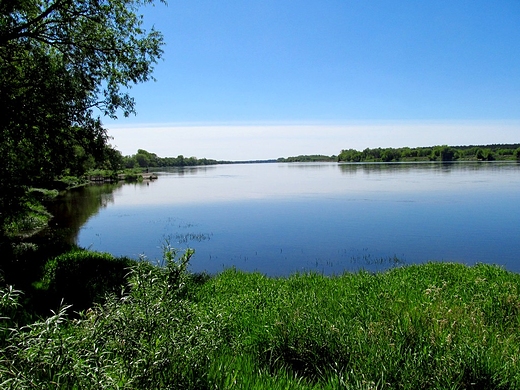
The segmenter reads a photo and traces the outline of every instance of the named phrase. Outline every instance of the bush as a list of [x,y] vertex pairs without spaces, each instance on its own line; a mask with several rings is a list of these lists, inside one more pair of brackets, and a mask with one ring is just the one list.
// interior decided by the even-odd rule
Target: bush
[[135,265],[136,261],[126,258],[116,258],[109,254],[82,250],[76,250],[56,257],[48,261],[45,266],[43,279],[39,284],[40,288],[46,290],[54,299],[57,305],[61,300],[72,305],[76,312],[90,308],[94,303],[101,303],[106,294],[121,294],[121,288],[127,284],[127,276],[130,266]]
[[143,180],[143,175],[137,172],[128,172],[126,173],[125,174],[125,181],[128,182],[142,182]]
[[[208,388],[207,379],[209,363],[221,340],[220,323],[212,312],[200,312],[196,304],[186,299],[186,289],[192,279],[186,269],[193,251],[189,251],[180,257],[167,246],[164,261],[158,267],[144,261],[133,263],[128,274],[128,290],[120,297],[110,296],[104,304],[94,306],[78,319],[72,322],[67,317],[68,306],[63,306],[50,317],[23,328],[14,328],[7,341],[8,346],[0,350],[0,388],[33,388],[44,389],[67,388],[96,388],[143,389],[170,388],[195,389]],[[72,274],[77,272],[76,259],[87,258],[88,252],[83,252],[59,258],[55,263],[53,275],[65,275],[60,271],[73,269]],[[92,254],[93,258],[104,258],[104,254]]]
[[89,181],[84,178],[75,176],[63,176],[58,179],[57,179],[52,183],[53,187],[60,191],[77,187],[87,184],[88,182]]

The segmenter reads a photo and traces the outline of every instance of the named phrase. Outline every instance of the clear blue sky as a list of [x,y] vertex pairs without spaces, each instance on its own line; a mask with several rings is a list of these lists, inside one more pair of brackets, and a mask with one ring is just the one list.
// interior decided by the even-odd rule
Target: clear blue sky
[[298,154],[336,154],[347,148],[418,146],[447,143],[453,145],[483,143],[520,142],[520,1],[437,1],[306,0],[218,1],[170,0],[167,7],[161,4],[144,9],[145,22],[163,32],[165,39],[164,55],[154,74],[158,81],[134,87],[131,92],[137,101],[138,116],[105,123],[115,138],[113,142],[124,154],[132,154],[140,147],[165,156],[183,155],[223,159],[273,158]]

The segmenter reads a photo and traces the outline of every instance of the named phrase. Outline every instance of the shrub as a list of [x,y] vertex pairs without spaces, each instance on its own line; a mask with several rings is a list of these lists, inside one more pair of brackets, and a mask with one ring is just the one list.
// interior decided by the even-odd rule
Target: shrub
[[[33,388],[44,389],[67,388],[97,388],[142,389],[171,388],[194,389],[207,388],[208,365],[222,338],[218,318],[210,311],[200,312],[196,304],[186,298],[186,289],[192,279],[186,269],[193,251],[188,251],[181,256],[167,246],[164,260],[158,267],[144,261],[131,264],[126,292],[120,297],[111,294],[103,304],[95,305],[76,320],[70,321],[67,316],[69,306],[63,306],[50,317],[22,328],[14,327],[7,341],[8,346],[0,350],[0,388]],[[74,255],[58,258],[55,269],[77,270],[74,260],[87,257],[88,252],[84,251]],[[104,254],[93,254],[92,258],[104,258]]]
[[48,261],[45,266],[43,279],[39,284],[40,288],[48,291],[57,303],[63,300],[68,304],[72,305],[76,312],[90,308],[92,304],[101,302],[105,295],[113,293],[117,294],[121,293],[121,288],[127,284],[126,278],[130,266],[135,265],[135,261],[127,258],[116,258],[109,254],[82,250],[75,250],[56,257]]
[[128,182],[139,182],[143,181],[143,177],[142,174],[134,172],[129,172],[125,174],[125,181]]

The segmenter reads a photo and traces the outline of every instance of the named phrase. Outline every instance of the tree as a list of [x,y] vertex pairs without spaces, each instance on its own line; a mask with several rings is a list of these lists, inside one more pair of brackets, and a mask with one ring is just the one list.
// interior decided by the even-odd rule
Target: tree
[[446,145],[441,145],[443,146],[435,146],[431,152],[431,154],[430,158],[435,161],[439,159],[444,162],[453,161],[456,156],[456,150]]
[[148,167],[150,163],[149,158],[147,154],[139,153],[138,152],[135,156],[135,160],[136,159],[139,166],[139,167],[144,168]]
[[391,148],[385,148],[381,154],[381,160],[384,162],[398,161],[399,159],[399,154],[395,149]]
[[104,160],[108,136],[101,122],[101,114],[115,119],[120,111],[126,116],[135,113],[135,104],[128,92],[132,85],[152,79],[153,66],[162,55],[163,36],[153,29],[146,31],[142,25],[142,19],[138,12],[140,7],[152,3],[152,0],[0,0],[0,105],[2,112],[0,119],[0,152],[4,161],[0,171],[0,222],[6,219],[23,204],[20,200],[27,187],[48,182],[64,171],[77,154],[78,147],[98,161]]
[[108,170],[117,171],[123,169],[124,165],[124,161],[121,152],[117,150],[110,145],[105,146],[104,160],[104,164],[103,168]]
[[342,150],[340,154],[338,156],[338,161],[353,162],[360,162],[362,159],[362,153],[356,150],[352,149],[347,149],[349,150]]
[[415,149],[413,150],[408,147],[402,147],[400,151],[401,158],[417,157],[417,153]]
[[492,161],[496,158],[494,158],[492,150],[488,148],[484,149],[480,148],[478,148],[475,155],[476,159],[482,161]]

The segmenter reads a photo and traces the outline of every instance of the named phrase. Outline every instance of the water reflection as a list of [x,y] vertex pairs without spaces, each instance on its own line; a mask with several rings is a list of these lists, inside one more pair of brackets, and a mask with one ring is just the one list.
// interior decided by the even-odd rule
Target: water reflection
[[192,167],[161,172],[158,180],[148,184],[97,186],[73,191],[56,204],[57,221],[71,229],[70,237],[85,247],[135,257],[144,252],[149,258],[159,258],[165,238],[175,246],[196,248],[193,270],[215,272],[230,266],[276,275],[305,270],[333,273],[363,268],[377,270],[400,264],[420,262],[434,259],[472,263],[479,261],[497,263],[519,272],[518,255],[520,251],[520,228],[517,221],[519,215],[520,165],[512,163],[436,164],[428,163],[401,164],[277,164],[228,165],[212,167]]
[[159,174],[163,175],[167,175],[169,174],[179,176],[192,175],[196,175],[201,173],[203,174],[213,170],[217,169],[217,166],[194,166],[192,167],[176,167],[158,168]]
[[[426,163],[402,164],[346,164],[312,163],[298,164],[269,164],[229,165],[214,167],[193,167],[160,172],[160,179],[148,188],[142,189],[125,186],[118,190],[117,201],[119,205],[133,205],[137,206],[169,204],[205,204],[213,202],[232,202],[257,199],[292,199],[319,195],[332,197],[357,196],[361,193],[376,197],[385,196],[389,193],[406,196],[411,192],[427,192],[433,195],[441,194],[446,191],[464,191],[475,185],[472,181],[492,182],[496,185],[507,185],[510,174],[516,174],[518,165],[512,164],[439,164]],[[477,171],[479,175],[467,175]],[[496,170],[500,170],[500,175],[495,175]]]
[[48,209],[54,217],[51,222],[51,228],[55,230],[60,230],[65,239],[69,243],[75,243],[79,230],[90,218],[98,213],[101,209],[106,208],[109,204],[114,203],[115,195],[115,191],[123,186],[123,184],[96,184],[88,186],[77,188],[71,190],[63,193],[53,201],[46,205]]
[[403,173],[409,171],[424,171],[443,172],[447,173],[454,172],[481,171],[496,171],[513,170],[517,171],[520,164],[520,159],[518,162],[514,161],[482,162],[483,161],[467,162],[418,162],[374,163],[340,163],[337,165],[343,173],[357,173],[361,171],[368,174],[372,173],[389,172],[396,172]]

